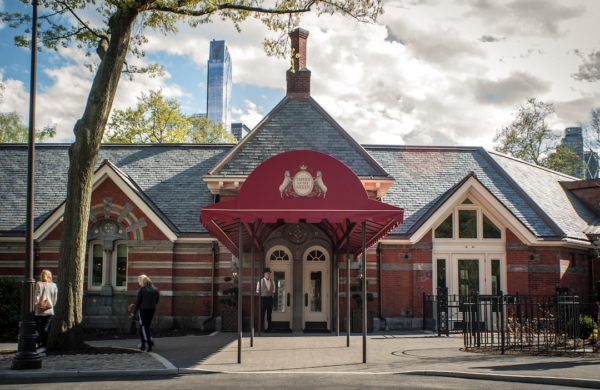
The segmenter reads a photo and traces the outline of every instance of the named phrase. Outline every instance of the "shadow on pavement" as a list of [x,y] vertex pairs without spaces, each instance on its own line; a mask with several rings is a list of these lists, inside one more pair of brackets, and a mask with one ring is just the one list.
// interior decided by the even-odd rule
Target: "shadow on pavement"
[[495,371],[544,371],[558,369],[563,369],[577,367],[581,367],[590,365],[597,366],[599,362],[575,362],[566,361],[562,362],[542,362],[526,364],[503,365],[501,366],[491,366],[471,367],[477,369],[483,369]]

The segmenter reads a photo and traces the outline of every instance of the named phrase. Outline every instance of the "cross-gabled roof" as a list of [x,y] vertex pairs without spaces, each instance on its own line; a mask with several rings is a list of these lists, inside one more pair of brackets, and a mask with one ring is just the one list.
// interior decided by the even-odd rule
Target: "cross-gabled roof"
[[250,174],[260,163],[273,156],[286,151],[304,149],[308,149],[326,153],[338,159],[347,165],[360,177],[388,177],[386,170],[368,153],[328,114],[323,110],[313,98],[297,98],[285,97],[254,129],[217,164],[208,172],[208,176],[223,175],[234,175],[245,176]]

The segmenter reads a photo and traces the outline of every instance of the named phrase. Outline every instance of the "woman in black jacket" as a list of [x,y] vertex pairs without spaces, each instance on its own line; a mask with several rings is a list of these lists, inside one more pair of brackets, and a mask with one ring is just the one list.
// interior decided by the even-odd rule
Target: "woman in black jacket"
[[141,340],[141,350],[146,351],[146,342],[148,346],[147,352],[151,352],[154,346],[154,343],[151,338],[150,330],[150,326],[156,310],[156,305],[159,300],[159,291],[152,283],[149,277],[143,274],[138,277],[139,288],[132,316],[139,311],[140,330]]

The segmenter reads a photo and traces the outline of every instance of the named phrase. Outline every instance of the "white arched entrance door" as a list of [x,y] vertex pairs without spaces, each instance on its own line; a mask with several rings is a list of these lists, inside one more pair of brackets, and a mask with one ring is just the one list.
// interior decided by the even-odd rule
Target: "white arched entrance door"
[[287,247],[280,245],[276,245],[267,252],[265,266],[270,268],[272,277],[275,284],[275,291],[272,318],[274,329],[291,329],[292,323],[293,308],[292,304],[293,282],[293,266],[291,253]]
[[312,329],[330,329],[330,257],[328,251],[320,246],[312,246],[305,251],[303,257],[303,295],[302,299],[303,307],[303,330]]

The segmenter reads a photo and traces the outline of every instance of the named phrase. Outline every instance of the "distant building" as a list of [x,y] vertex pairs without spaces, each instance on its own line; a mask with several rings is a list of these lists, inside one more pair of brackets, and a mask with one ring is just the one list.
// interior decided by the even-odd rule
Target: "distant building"
[[231,133],[235,136],[239,143],[239,141],[240,141],[251,131],[247,126],[242,123],[232,123],[231,126]]
[[214,40],[210,42],[210,50],[208,63],[207,80],[207,117],[216,123],[223,124],[228,130],[231,122],[230,110],[230,106],[232,87],[232,62],[226,45],[224,40],[218,41]]
[[591,151],[584,151],[583,132],[582,127],[570,127],[565,129],[565,135],[561,141],[561,145],[571,148],[583,161],[583,171],[571,172],[569,174],[576,177],[584,177],[588,179],[598,178],[598,153]]

